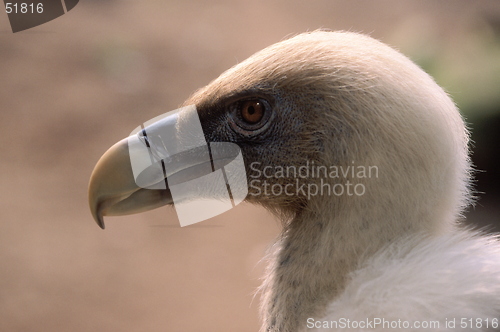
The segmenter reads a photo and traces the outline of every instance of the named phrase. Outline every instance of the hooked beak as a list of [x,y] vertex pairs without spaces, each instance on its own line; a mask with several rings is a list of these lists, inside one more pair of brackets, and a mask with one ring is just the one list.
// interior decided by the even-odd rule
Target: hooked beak
[[89,203],[92,214],[98,225],[104,229],[103,216],[116,216],[137,213],[157,208],[169,204],[174,205],[182,227],[205,220],[230,209],[244,200],[248,192],[247,182],[242,154],[237,144],[226,142],[206,142],[196,108],[192,106],[188,106],[153,119],[133,131],[131,135],[112,146],[99,160],[91,176],[89,186]]
[[168,204],[172,204],[172,197],[169,189],[149,189],[141,188],[137,185],[133,174],[129,151],[128,140],[129,139],[125,138],[114,145],[100,158],[92,173],[89,184],[89,203],[91,212],[98,225],[103,229],[105,228],[103,220],[103,216],[114,216],[125,215],[143,212],[163,206]]

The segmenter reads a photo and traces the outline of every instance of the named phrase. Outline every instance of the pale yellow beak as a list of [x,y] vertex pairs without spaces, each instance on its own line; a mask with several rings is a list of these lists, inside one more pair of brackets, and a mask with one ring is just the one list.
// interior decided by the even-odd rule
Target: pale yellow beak
[[134,179],[130,158],[127,137],[114,145],[100,158],[92,173],[89,184],[89,203],[91,212],[98,225],[103,229],[105,228],[103,220],[103,216],[115,216],[133,214],[157,208],[172,203],[172,198],[169,189],[155,190],[139,188]]

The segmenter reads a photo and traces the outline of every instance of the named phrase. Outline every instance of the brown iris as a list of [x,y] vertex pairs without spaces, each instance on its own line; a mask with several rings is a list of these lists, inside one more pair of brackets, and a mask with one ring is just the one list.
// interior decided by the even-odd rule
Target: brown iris
[[264,107],[259,101],[255,100],[245,101],[241,108],[241,116],[244,121],[250,124],[255,124],[259,122],[263,117],[264,113]]

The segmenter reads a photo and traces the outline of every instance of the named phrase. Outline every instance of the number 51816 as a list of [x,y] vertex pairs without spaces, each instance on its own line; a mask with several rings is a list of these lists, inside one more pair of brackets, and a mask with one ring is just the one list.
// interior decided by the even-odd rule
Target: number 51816
[[39,3],[35,5],[34,3],[29,4],[27,3],[6,3],[5,5],[7,14],[13,13],[15,14],[19,13],[24,14],[29,13],[33,14],[34,13],[43,13],[43,3]]

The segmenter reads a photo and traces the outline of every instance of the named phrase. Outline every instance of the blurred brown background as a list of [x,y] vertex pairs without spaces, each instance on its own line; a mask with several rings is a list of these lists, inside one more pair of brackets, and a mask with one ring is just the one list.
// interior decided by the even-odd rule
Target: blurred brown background
[[436,78],[455,99],[473,129],[474,160],[481,172],[477,176],[481,200],[469,214],[469,220],[485,226],[500,220],[500,147],[500,0],[487,0],[293,1],[127,1],[83,0],[71,12],[47,24],[16,34],[11,32],[6,15],[0,13],[0,153],[0,331],[258,331],[258,297],[251,301],[264,267],[259,261],[279,229],[279,224],[265,210],[245,204],[211,220],[186,228],[179,228],[174,211],[166,208],[133,216],[107,219],[107,231],[101,231],[91,218],[87,204],[87,183],[94,165],[105,150],[145,120],[178,107],[191,92],[207,83],[226,69],[266,46],[300,32],[322,28],[350,30],[367,33],[402,50]]

